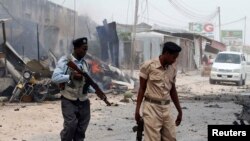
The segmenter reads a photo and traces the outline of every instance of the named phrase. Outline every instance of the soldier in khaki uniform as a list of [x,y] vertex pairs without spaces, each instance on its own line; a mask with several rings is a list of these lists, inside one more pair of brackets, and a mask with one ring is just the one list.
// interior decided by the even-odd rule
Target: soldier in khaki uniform
[[[141,117],[140,114],[140,107],[143,100],[142,113],[142,117],[144,121],[144,137],[145,141],[176,141],[176,135],[175,126],[177,126],[181,123],[182,117],[182,111],[180,106],[176,89],[175,84],[176,73],[177,71],[173,64],[178,56],[181,49],[178,45],[172,42],[165,42],[162,53],[159,57],[145,62],[140,69],[140,86],[137,99],[137,103],[136,107],[135,118],[138,124]],[[171,98],[178,112],[177,118],[175,122],[171,119],[170,108],[170,98]]]

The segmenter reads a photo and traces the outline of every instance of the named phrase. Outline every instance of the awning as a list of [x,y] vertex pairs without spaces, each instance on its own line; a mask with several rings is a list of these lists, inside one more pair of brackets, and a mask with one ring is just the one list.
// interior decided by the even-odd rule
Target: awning
[[226,45],[220,42],[213,40],[211,44],[211,48],[212,47],[220,51],[225,51],[226,49]]
[[213,40],[212,39],[211,44],[207,44],[205,48],[205,51],[208,52],[216,54],[221,51],[225,51],[226,49],[226,45],[217,41]]

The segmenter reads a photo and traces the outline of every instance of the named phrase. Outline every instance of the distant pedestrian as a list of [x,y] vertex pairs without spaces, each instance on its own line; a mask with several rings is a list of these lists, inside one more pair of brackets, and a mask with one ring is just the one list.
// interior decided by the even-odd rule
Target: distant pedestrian
[[209,55],[208,60],[208,65],[212,65],[213,61],[213,59],[211,55]]
[[208,58],[206,54],[204,54],[202,58],[202,63],[204,66],[208,65]]

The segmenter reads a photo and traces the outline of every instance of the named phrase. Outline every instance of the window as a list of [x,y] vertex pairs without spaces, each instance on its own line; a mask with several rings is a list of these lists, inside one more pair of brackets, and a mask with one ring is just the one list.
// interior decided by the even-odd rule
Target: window
[[240,55],[236,54],[218,54],[217,58],[216,58],[215,62],[220,63],[227,63],[240,64],[241,62],[241,60]]

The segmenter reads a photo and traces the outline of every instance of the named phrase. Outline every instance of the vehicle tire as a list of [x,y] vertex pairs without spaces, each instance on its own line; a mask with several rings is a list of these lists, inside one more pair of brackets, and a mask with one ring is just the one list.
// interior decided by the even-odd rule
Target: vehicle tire
[[33,94],[33,98],[35,102],[43,102],[47,96],[48,94],[48,90],[46,86],[42,85],[43,86],[36,86],[39,87],[35,90],[34,90]]
[[15,88],[13,92],[12,91],[12,96],[10,97],[9,102],[12,102],[19,97],[22,90],[19,88]]
[[243,85],[247,84],[246,83],[247,78],[247,74],[245,74],[245,79],[243,81]]
[[243,83],[244,79],[243,81],[242,78],[237,82],[236,83],[237,86],[242,86],[244,82]]
[[215,84],[216,81],[211,79],[210,77],[209,82],[211,84]]

